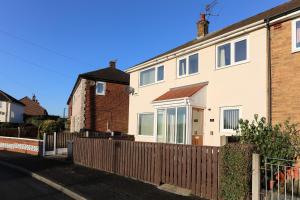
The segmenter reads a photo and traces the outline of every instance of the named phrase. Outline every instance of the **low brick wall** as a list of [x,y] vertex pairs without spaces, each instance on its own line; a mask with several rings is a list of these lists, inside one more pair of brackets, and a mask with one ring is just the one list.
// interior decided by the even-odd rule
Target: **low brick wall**
[[9,151],[23,153],[33,155],[42,155],[42,145],[43,141],[41,140],[30,139],[22,138],[3,137],[2,137],[0,137],[0,150],[4,150]]

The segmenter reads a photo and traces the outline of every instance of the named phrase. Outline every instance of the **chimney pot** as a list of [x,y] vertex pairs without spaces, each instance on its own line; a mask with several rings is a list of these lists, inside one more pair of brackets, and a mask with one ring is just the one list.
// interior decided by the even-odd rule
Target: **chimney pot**
[[116,68],[116,62],[118,61],[115,60],[113,60],[109,62],[109,67],[114,68]]

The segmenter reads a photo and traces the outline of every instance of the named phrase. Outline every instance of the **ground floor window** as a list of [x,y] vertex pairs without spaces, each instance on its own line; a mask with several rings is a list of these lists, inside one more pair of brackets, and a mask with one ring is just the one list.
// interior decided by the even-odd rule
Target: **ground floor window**
[[172,143],[181,144],[185,144],[186,142],[186,124],[187,108],[185,107],[174,107],[176,108],[158,109],[157,112],[157,141],[160,142]]
[[143,113],[138,115],[138,131],[139,135],[152,136],[154,131],[153,132],[154,122],[154,113]]
[[222,132],[235,133],[238,128],[239,128],[239,119],[241,118],[240,107],[225,107],[221,108],[221,115],[220,124],[221,130]]

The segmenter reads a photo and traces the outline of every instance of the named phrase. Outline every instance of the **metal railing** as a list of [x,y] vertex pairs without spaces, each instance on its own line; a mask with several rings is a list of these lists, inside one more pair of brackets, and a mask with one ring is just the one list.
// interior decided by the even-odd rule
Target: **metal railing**
[[282,200],[280,199],[289,200],[300,200],[300,167],[294,160],[290,160],[274,158],[264,158],[264,164],[262,168],[263,177],[262,186],[261,188],[265,188],[262,191],[263,195],[263,199],[269,200]]

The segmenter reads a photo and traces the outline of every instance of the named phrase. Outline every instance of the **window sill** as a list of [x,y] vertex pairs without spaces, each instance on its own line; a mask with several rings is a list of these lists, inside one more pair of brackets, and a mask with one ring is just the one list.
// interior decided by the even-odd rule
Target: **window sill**
[[162,81],[158,81],[154,83],[149,84],[141,86],[138,87],[140,88],[144,88],[145,87],[154,85],[159,84],[165,82],[163,79]]
[[246,64],[250,62],[250,60],[245,60],[247,61],[243,61],[229,65],[221,67],[216,67],[215,70],[220,70],[228,68],[233,67],[240,65]]
[[201,73],[199,72],[191,74],[188,75],[180,76],[177,75],[177,79],[180,79],[189,77],[193,76],[198,75]]
[[292,50],[292,54],[297,53],[299,53],[300,52],[300,48],[296,48]]

